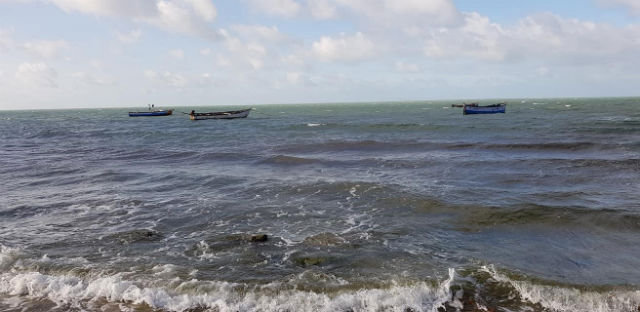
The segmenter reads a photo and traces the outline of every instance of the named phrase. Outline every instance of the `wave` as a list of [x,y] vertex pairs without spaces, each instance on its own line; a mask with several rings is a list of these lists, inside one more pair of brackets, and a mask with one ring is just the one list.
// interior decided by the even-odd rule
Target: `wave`
[[438,145],[433,143],[422,143],[413,141],[397,142],[387,142],[371,140],[353,141],[343,141],[337,140],[335,141],[313,143],[291,144],[274,147],[276,152],[298,153],[330,152],[332,151],[372,151],[381,150],[388,151],[402,149],[412,149],[421,150],[427,148],[432,148]]
[[192,280],[179,282],[174,281],[157,283],[171,286],[144,286],[142,282],[136,282],[124,279],[119,275],[104,277],[84,278],[68,275],[47,275],[36,272],[0,274],[0,294],[33,299],[47,299],[61,306],[84,309],[98,310],[108,307],[108,303],[122,303],[130,307],[138,306],[171,311],[201,310],[228,311],[399,311],[426,311],[435,312],[452,298],[449,291],[456,272],[451,268],[448,279],[436,284],[423,282],[412,285],[391,285],[386,288],[363,289],[342,291],[332,294],[298,290],[276,282],[264,285],[250,285],[226,282]]
[[320,160],[298,157],[283,155],[275,155],[277,156],[272,156],[262,160],[258,163],[266,164],[281,165],[304,165],[316,163]]
[[481,227],[505,225],[521,225],[530,224],[538,226],[561,226],[565,227],[572,226],[591,228],[604,228],[619,231],[640,231],[640,215],[627,210],[619,209],[597,209],[582,207],[559,207],[530,204],[508,207],[469,207],[460,218],[459,221],[463,227]]
[[352,151],[419,151],[442,150],[464,150],[471,149],[476,152],[481,150],[496,151],[543,151],[547,152],[552,151],[566,152],[596,150],[607,150],[624,148],[624,145],[614,144],[607,144],[595,142],[548,142],[540,143],[536,142],[530,143],[478,143],[456,142],[448,142],[400,141],[389,142],[372,140],[350,141],[343,141],[338,140],[333,141],[283,145],[275,147],[275,150],[279,152],[296,153],[308,153],[329,152]]
[[329,123],[314,122],[312,123],[298,124],[289,126],[287,129],[294,130],[311,130],[308,128],[320,127],[324,130],[358,131],[414,131],[437,130],[443,128],[454,128],[454,126],[449,126],[437,125],[422,123],[396,123],[392,122],[382,123],[366,123],[362,124],[358,123]]
[[632,312],[640,310],[640,290],[626,289],[603,289],[599,291],[591,289],[581,289],[577,287],[537,283],[523,279],[515,279],[499,272],[492,266],[484,266],[478,271],[487,273],[490,277],[489,283],[495,283],[500,284],[492,286],[505,287],[513,293],[517,297],[513,299],[521,301],[530,306],[535,310],[535,305],[542,306],[546,311],[569,312]]
[[546,142],[544,143],[511,143],[489,144],[484,143],[480,144],[471,143],[467,144],[454,144],[450,146],[453,148],[472,148],[488,150],[503,150],[516,151],[520,150],[531,151],[574,151],[594,149],[610,149],[618,146],[591,142]]
[[18,259],[24,255],[21,249],[18,248],[5,246],[0,244],[0,272],[9,269]]
[[500,206],[495,206],[476,204],[453,203],[442,199],[423,196],[419,194],[413,194],[407,191],[396,191],[383,198],[378,204],[391,209],[400,208],[413,210],[418,213],[435,214],[445,213],[451,216],[450,222],[460,230],[466,231],[498,226],[532,225],[540,227],[549,226],[574,227],[590,229],[597,228],[621,232],[620,231],[636,232],[640,231],[640,217],[636,206],[620,207],[555,206],[530,203],[523,203]]
[[[15,310],[38,310],[46,299],[58,308],[97,311],[117,307],[125,310],[148,309],[164,311],[353,311],[430,311],[480,311],[635,312],[640,306],[640,290],[631,286],[597,286],[565,284],[531,278],[516,272],[501,270],[492,265],[473,266],[459,269],[449,268],[443,279],[420,281],[403,279],[402,281],[362,280],[351,282],[332,275],[312,270],[269,283],[240,283],[224,281],[198,280],[189,275],[174,275],[182,268],[169,264],[158,264],[145,274],[132,272],[112,273],[97,268],[79,271],[69,267],[64,271],[56,270],[46,273],[35,271],[22,271],[26,268],[42,269],[52,261],[45,254],[33,263],[38,265],[26,265],[20,260],[30,261],[28,254],[19,248],[0,245],[0,298],[14,297]],[[71,265],[79,260],[69,259]]]
[[162,311],[330,311],[396,311],[400,312],[413,311],[530,311],[575,312],[635,312],[640,305],[640,290],[629,287],[616,287],[612,286],[594,287],[561,284],[529,279],[522,275],[501,272],[491,265],[459,272],[449,268],[447,277],[443,281],[403,283],[393,282],[383,285],[372,283],[368,287],[364,284],[352,285],[345,281],[321,274],[318,278],[328,287],[319,287],[319,291],[300,289],[289,283],[318,273],[306,273],[293,277],[291,281],[256,284],[175,279],[167,280],[175,268],[171,265],[158,265],[146,280],[127,279],[123,273],[107,276],[93,276],[88,274],[81,277],[69,274],[53,275],[36,272],[0,273],[0,297],[18,297],[16,308],[28,310],[30,304],[36,307],[42,304],[43,298],[59,308],[97,311],[117,307],[124,310],[150,309]]

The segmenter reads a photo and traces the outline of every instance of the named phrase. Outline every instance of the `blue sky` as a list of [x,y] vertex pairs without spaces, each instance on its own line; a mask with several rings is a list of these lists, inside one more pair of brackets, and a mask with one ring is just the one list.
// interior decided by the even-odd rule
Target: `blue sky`
[[161,106],[221,105],[251,105],[267,103],[300,103],[534,97],[637,96],[640,81],[640,0],[575,0],[551,1],[473,0],[96,0],[0,0],[0,109],[62,108],[67,107],[144,107],[148,102]]

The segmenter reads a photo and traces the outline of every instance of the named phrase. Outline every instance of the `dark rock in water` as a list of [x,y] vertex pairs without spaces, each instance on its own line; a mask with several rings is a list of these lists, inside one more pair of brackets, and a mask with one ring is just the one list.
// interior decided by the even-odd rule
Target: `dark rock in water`
[[325,258],[317,257],[301,257],[293,259],[295,262],[300,265],[306,267],[312,266],[319,265],[325,262],[326,260]]
[[307,237],[303,242],[304,244],[312,246],[332,246],[341,245],[345,243],[344,239],[333,233],[328,233],[326,232],[315,235]]
[[128,244],[138,242],[143,242],[156,241],[162,238],[161,234],[155,231],[147,229],[140,229],[124,232],[116,233],[108,237],[117,241],[122,244]]
[[268,240],[268,235],[266,234],[255,234],[250,237],[250,241],[253,242],[264,242]]
[[[238,250],[242,250],[246,249],[247,244],[256,243],[256,245],[262,245],[257,243],[267,242],[270,238],[267,234],[255,234],[238,233],[234,234],[222,235],[206,238],[192,245],[189,249],[185,251],[185,255],[199,257],[208,254],[237,249]],[[256,247],[261,248],[257,246]]]
[[264,242],[268,240],[268,235],[266,234],[233,234],[225,236],[225,240],[230,241],[245,241],[254,242]]

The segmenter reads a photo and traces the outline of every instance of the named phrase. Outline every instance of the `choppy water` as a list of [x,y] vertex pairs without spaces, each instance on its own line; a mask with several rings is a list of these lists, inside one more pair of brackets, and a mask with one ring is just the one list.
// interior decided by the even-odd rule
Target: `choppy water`
[[[170,117],[128,118],[126,109],[0,112],[0,311],[76,310],[105,311],[129,310],[298,311],[638,311],[640,299],[640,99],[551,99],[511,101],[504,115],[464,116],[448,102],[434,102],[258,106],[247,119],[193,122],[180,113]],[[196,108],[201,111],[227,108]]]

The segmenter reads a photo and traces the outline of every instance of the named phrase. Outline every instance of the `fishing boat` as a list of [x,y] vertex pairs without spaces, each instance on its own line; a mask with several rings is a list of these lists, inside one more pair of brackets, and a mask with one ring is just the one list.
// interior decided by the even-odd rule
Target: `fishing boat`
[[196,120],[219,119],[227,119],[246,118],[251,110],[251,108],[249,109],[231,111],[213,112],[201,113],[197,113],[192,110],[189,114],[191,120]]
[[166,110],[155,109],[155,105],[153,104],[148,104],[148,111],[129,112],[129,117],[146,117],[163,116],[167,116],[172,115],[173,111],[172,109]]
[[172,115],[173,111],[173,110],[169,109],[171,110],[154,110],[150,111],[134,112],[129,112],[129,117],[144,117],[163,116],[167,116]]
[[499,103],[495,104],[482,106],[478,105],[463,105],[463,115],[472,114],[487,114],[506,113],[506,103]]

